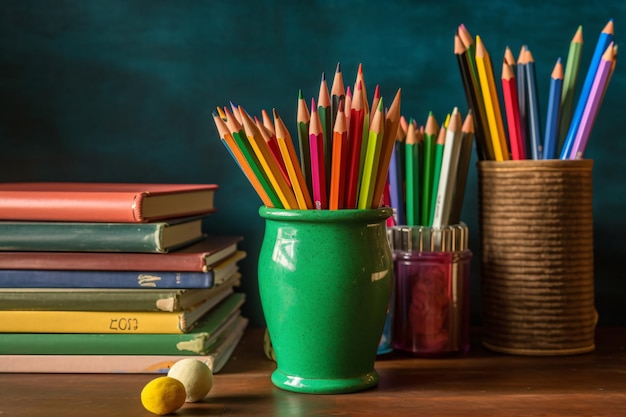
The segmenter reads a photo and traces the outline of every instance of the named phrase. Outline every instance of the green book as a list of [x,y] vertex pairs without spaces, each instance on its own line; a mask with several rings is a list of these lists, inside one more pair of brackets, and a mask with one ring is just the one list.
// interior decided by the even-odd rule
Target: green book
[[64,355],[72,354],[115,355],[199,355],[206,354],[233,321],[240,316],[240,309],[245,300],[245,293],[233,293],[204,316],[196,327],[190,332],[183,334],[157,334],[121,333],[103,334],[39,333],[0,333],[0,354],[16,354],[39,355],[45,354]]
[[0,288],[0,310],[24,310],[43,311],[52,310],[75,311],[155,311],[174,312],[186,310],[195,305],[211,297],[226,286],[239,287],[241,275],[239,272],[235,272],[219,285],[209,288],[160,289],[144,288],[121,289],[103,288]]
[[69,251],[92,252],[133,252],[166,253],[173,249],[179,248],[200,240],[205,237],[202,232],[202,217],[197,217],[149,223],[105,223],[83,222],[41,222],[19,221],[0,221],[0,251]]

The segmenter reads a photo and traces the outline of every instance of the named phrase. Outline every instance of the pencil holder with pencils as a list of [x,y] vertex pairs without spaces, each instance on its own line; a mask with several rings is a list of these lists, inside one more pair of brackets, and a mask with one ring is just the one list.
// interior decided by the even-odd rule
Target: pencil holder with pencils
[[504,353],[526,355],[564,355],[588,352],[594,350],[594,334],[597,318],[594,305],[592,184],[593,160],[552,160],[478,161],[480,242],[482,279],[483,344],[489,349]]
[[394,348],[420,356],[432,357],[466,353],[469,349],[469,329],[470,263],[472,254],[468,247],[468,228],[464,223],[435,228],[426,226],[395,226],[388,228],[388,236],[393,253],[395,284],[393,340]]

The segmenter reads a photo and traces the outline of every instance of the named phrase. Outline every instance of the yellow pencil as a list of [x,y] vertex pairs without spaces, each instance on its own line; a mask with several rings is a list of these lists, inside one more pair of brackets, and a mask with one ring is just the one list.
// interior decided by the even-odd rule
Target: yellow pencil
[[491,64],[490,57],[484,44],[478,35],[476,38],[476,64],[480,82],[480,87],[483,98],[490,133],[494,150],[494,156],[496,161],[509,160],[508,149],[501,113],[499,102],[495,85],[493,70]]
[[294,194],[282,175],[276,161],[272,155],[270,150],[263,138],[255,123],[240,105],[239,108],[239,113],[249,142],[259,161],[285,209],[298,209],[298,204]]
[[287,128],[275,109],[274,108],[273,113],[276,136],[279,148],[289,176],[299,209],[304,210],[313,208],[312,200],[304,178],[292,140]]

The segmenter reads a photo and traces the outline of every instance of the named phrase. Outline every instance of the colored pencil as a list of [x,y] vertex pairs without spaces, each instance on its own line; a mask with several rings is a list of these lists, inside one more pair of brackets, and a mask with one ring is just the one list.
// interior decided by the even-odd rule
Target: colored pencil
[[347,85],[346,89],[344,107],[344,112],[346,119],[346,124],[349,128],[350,124],[350,116],[352,105],[353,96],[351,87]]
[[592,127],[593,127],[607,84],[609,80],[615,57],[615,52],[613,46],[613,42],[611,42],[602,56],[597,68],[596,74],[579,124],[579,128],[576,134],[575,141],[569,159],[582,159],[585,151]]
[[348,132],[349,161],[348,166],[349,174],[347,178],[346,203],[346,208],[356,208],[358,201],[358,192],[360,184],[360,177],[361,153],[365,112],[364,108],[365,102],[363,95],[362,83],[359,82],[353,93],[352,107],[350,114],[350,122]]
[[502,89],[506,115],[511,153],[512,160],[521,160],[526,159],[525,150],[522,139],[520,124],[519,108],[517,92],[517,86],[515,76],[511,66],[504,60],[502,68]]
[[339,110],[340,104],[344,100],[343,106],[346,106],[345,99],[345,94],[346,94],[343,80],[343,76],[340,63],[337,63],[332,85],[331,86],[330,94],[331,106],[331,125],[334,129],[334,127]]
[[554,159],[556,156],[556,150],[559,133],[561,96],[564,73],[560,57],[556,63],[551,74],[548,101],[548,105],[544,137],[543,152],[543,159]]
[[328,205],[326,179],[325,157],[324,150],[324,129],[322,125],[314,99],[312,99],[311,108],[311,117],[309,129],[309,140],[311,163],[312,186],[313,188],[313,203],[315,209],[327,209]]
[[404,146],[405,148],[405,164],[406,198],[406,225],[413,226],[419,224],[420,219],[419,214],[420,203],[419,198],[419,188],[421,188],[419,181],[419,170],[421,169],[417,151],[417,138],[415,126],[412,122],[407,125],[407,134]]
[[561,150],[560,159],[569,159],[572,153],[572,150],[581,121],[586,104],[589,99],[590,92],[592,87],[597,69],[604,54],[609,44],[613,42],[614,32],[614,26],[612,18],[604,27],[599,36],[585,79],[565,140]]
[[494,151],[494,157],[496,161],[509,160],[508,148],[504,131],[498,97],[496,91],[493,71],[487,49],[479,36],[477,36],[476,43],[476,64],[480,82],[480,86],[487,116],[488,127],[490,132]]
[[429,206],[428,223],[424,226],[431,226],[434,220],[435,208],[437,201],[438,193],[435,191],[438,190],[442,167],[442,163],[447,133],[448,132],[445,121],[444,123],[440,128],[435,145],[435,149],[433,174],[431,199]]
[[461,128],[461,144],[457,172],[450,213],[449,224],[458,224],[461,220],[461,215],[465,192],[469,168],[471,161],[472,147],[475,135],[473,119],[474,120],[472,112],[468,112]]
[[302,90],[299,90],[297,110],[297,135],[299,146],[299,151],[301,168],[309,193],[312,193],[312,184],[310,159],[309,135],[310,114],[305,100],[303,96]]
[[345,208],[345,190],[347,170],[345,169],[348,155],[348,141],[346,119],[343,110],[343,99],[338,109],[333,132],[333,143],[331,163],[330,191],[329,200],[329,209],[334,210]]
[[[320,85],[317,104],[317,111],[323,131],[323,145],[325,174],[326,178],[330,179],[330,173],[332,146],[332,131],[333,127],[332,118],[331,100],[325,73],[323,71]],[[330,186],[327,182],[326,187]],[[328,188],[325,192],[328,193]]]
[[439,126],[432,112],[430,112],[427,118],[424,135],[423,148],[422,194],[421,198],[420,223],[422,225],[429,225],[430,204],[433,191],[432,185],[434,170],[435,147],[437,135],[439,131]]
[[285,209],[297,209],[297,202],[295,196],[291,188],[287,183],[282,175],[277,163],[262,136],[257,126],[254,122],[241,106],[239,106],[239,113],[243,123],[244,129],[250,144],[268,178]]
[[451,206],[456,182],[458,165],[461,146],[461,138],[462,120],[457,108],[455,108],[452,113],[451,119],[446,131],[444,150],[442,158],[441,170],[433,219],[431,226],[437,228],[449,225]]
[[540,112],[536,80],[536,73],[534,59],[531,51],[527,48],[525,52],[526,59],[526,81],[528,105],[528,133],[531,145],[530,154],[533,160],[538,160],[543,159],[543,142],[541,136],[541,125]]
[[291,136],[282,119],[279,115],[275,108],[273,114],[277,141],[281,155],[286,167],[290,180],[291,185],[298,204],[298,209],[304,210],[313,208],[312,199],[302,172]]
[[492,159],[493,150],[490,141],[486,140],[483,127],[486,126],[484,106],[481,98],[480,102],[477,96],[477,90],[472,74],[468,59],[468,52],[459,35],[455,35],[454,51],[456,56],[461,76],[465,94],[469,107],[473,113],[477,115],[476,122],[477,151],[479,159],[484,160]]
[[384,130],[381,153],[377,166],[377,170],[371,204],[372,209],[380,207],[380,202],[387,176],[391,155],[396,138],[401,116],[401,89],[398,89],[390,107],[384,115]]
[[560,120],[558,132],[558,140],[556,153],[560,154],[562,148],[572,119],[577,83],[582,52],[583,42],[583,33],[582,26],[579,26],[570,42],[562,85],[561,101],[560,106]]
[[213,118],[219,134],[225,146],[229,151],[231,155],[236,161],[238,165],[266,207],[274,207],[279,201],[274,202],[269,196],[266,190],[268,187],[267,183],[264,185],[260,182],[263,180],[263,176],[255,173],[239,146],[236,143],[226,124],[218,114],[213,113]]
[[370,209],[373,196],[376,179],[377,169],[380,158],[383,141],[384,129],[383,100],[381,100],[377,108],[373,109],[374,113],[370,127],[367,142],[362,145],[366,147],[366,152],[363,167],[363,173],[361,177],[361,183],[359,191],[359,197],[357,207],[359,209]]
[[528,100],[527,95],[526,64],[526,44],[521,47],[516,66],[516,83],[518,98],[518,104],[520,125],[521,141],[524,148],[524,153],[527,158],[529,158],[531,154],[528,130]]
[[267,129],[274,134],[275,134],[275,130],[274,123],[268,112],[264,109],[262,109],[261,112],[261,119],[263,124],[266,128]]
[[394,211],[393,216],[395,220],[395,224],[406,224],[404,189],[405,187],[404,183],[405,173],[404,165],[405,161],[405,151],[404,153],[406,135],[405,131],[400,127],[397,134],[389,165],[389,172],[388,176],[390,205]]
[[266,143],[279,168],[280,172],[285,180],[290,187],[291,183],[287,171],[287,169],[279,148],[279,145],[276,138],[273,126],[271,130],[266,127],[261,120],[259,120],[255,115],[254,121],[262,137]]

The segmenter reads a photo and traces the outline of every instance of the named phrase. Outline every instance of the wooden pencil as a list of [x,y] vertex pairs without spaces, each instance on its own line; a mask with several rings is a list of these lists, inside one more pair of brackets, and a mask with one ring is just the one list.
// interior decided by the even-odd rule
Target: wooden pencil
[[463,123],[461,130],[461,142],[457,172],[450,213],[449,224],[459,224],[461,221],[461,216],[469,168],[471,161],[472,146],[474,141],[475,134],[474,125],[474,118],[472,113],[468,112]]
[[224,111],[226,118],[225,122],[233,138],[255,175],[259,180],[271,201],[274,208],[285,208],[277,193],[266,174],[248,141],[245,130],[239,123],[231,111],[224,107]]
[[502,74],[501,79],[504,105],[507,123],[509,140],[511,152],[511,158],[514,160],[521,160],[526,159],[525,150],[521,133],[519,107],[516,78],[513,70],[510,65],[504,59],[502,67]]
[[225,122],[217,113],[213,113],[213,118],[220,137],[228,150],[237,163],[240,168],[265,206],[270,207],[275,207],[275,203],[269,196],[266,190],[267,186],[264,186],[260,181],[264,178],[258,175],[254,171],[240,148],[236,143]]
[[324,151],[324,129],[322,125],[314,99],[312,99],[311,108],[311,118],[309,128],[309,142],[311,162],[312,188],[313,204],[315,209],[328,209],[328,204],[326,178],[325,158]]
[[310,115],[308,107],[303,95],[302,90],[299,89],[297,105],[297,136],[298,140],[301,170],[305,180],[309,193],[312,193],[311,162],[309,143],[309,133]]
[[493,71],[489,54],[484,44],[479,36],[477,36],[476,45],[476,64],[479,77],[481,90],[487,116],[488,127],[490,132],[494,151],[494,157],[496,161],[509,160],[508,147],[504,131],[502,118],[494,77]]
[[255,115],[254,121],[262,137],[266,143],[279,168],[280,172],[285,180],[290,187],[291,184],[283,158],[274,132],[274,127],[271,128],[271,130],[266,127],[261,120],[259,120]]
[[459,35],[455,35],[454,52],[456,56],[468,105],[472,112],[477,115],[476,120],[477,153],[480,160],[486,160],[493,159],[493,151],[491,143],[484,132],[483,126],[487,127],[484,105],[481,98],[479,101],[479,92],[473,78],[468,58],[468,52]]
[[274,123],[268,112],[264,109],[262,109],[261,112],[261,118],[263,125],[267,129],[273,134],[275,134],[275,130]]
[[451,206],[453,199],[453,194],[456,183],[458,164],[461,146],[461,138],[462,120],[457,108],[455,108],[452,113],[451,119],[446,130],[446,135],[439,182],[437,190],[437,196],[433,219],[431,226],[437,228],[449,225]]
[[421,225],[429,225],[430,206],[433,190],[432,186],[434,167],[435,146],[437,137],[439,130],[439,126],[433,113],[430,111],[425,125],[423,147],[422,194],[421,198],[420,221]]
[[407,127],[407,133],[404,146],[405,148],[405,179],[406,183],[405,187],[406,191],[406,224],[410,226],[417,225],[420,220],[419,211],[420,207],[419,194],[419,189],[421,186],[419,183],[419,174],[420,166],[417,151],[417,137],[415,125],[410,122]]
[[434,154],[432,188],[431,199],[429,206],[428,222],[425,226],[432,226],[434,219],[435,209],[437,202],[439,182],[440,180],[445,143],[446,143],[447,129],[445,122],[440,128],[436,141]]
[[345,189],[347,172],[346,168],[348,157],[348,141],[346,119],[343,110],[343,99],[338,109],[333,131],[333,144],[331,162],[330,192],[329,197],[329,209],[334,210],[345,208]]
[[554,159],[556,155],[557,144],[559,135],[558,131],[560,122],[560,112],[563,78],[564,77],[563,68],[560,58],[558,58],[551,74],[548,101],[543,146],[543,159]]
[[401,115],[401,89],[398,89],[391,105],[385,115],[384,126],[384,131],[380,158],[377,165],[377,169],[371,205],[372,209],[380,207],[380,202],[387,177],[391,154],[395,143]]
[[339,111],[340,104],[343,100],[345,105],[345,94],[346,94],[344,85],[343,76],[340,63],[337,63],[336,69],[334,75],[333,80],[330,91],[331,109],[331,125],[334,129],[335,122]]
[[570,42],[567,58],[564,69],[565,70],[563,78],[560,108],[560,119],[558,133],[558,141],[555,153],[559,154],[563,146],[572,117],[577,84],[583,45],[583,31],[582,26],[579,26]]
[[311,196],[302,172],[291,136],[282,119],[279,115],[275,108],[273,113],[276,136],[281,155],[285,164],[296,199],[300,210],[312,209],[313,207]]
[[531,146],[529,155],[535,160],[543,159],[543,144],[541,136],[541,124],[540,111],[536,79],[536,75],[534,59],[531,51],[527,48],[525,52],[526,70],[526,81],[528,105],[528,135]]
[[294,194],[291,188],[287,183],[284,178],[277,163],[262,136],[257,126],[251,118],[240,105],[239,112],[247,138],[262,167],[283,205],[284,209],[297,209],[298,207]]
[[349,153],[348,169],[349,173],[347,180],[346,201],[346,208],[356,208],[358,203],[358,192],[360,184],[361,151],[362,145],[365,112],[364,108],[365,102],[363,95],[362,83],[359,82],[353,93],[352,107],[350,114],[350,122],[348,131],[349,137],[348,141]]
[[530,155],[530,146],[528,130],[528,100],[527,95],[526,64],[526,45],[522,45],[517,61],[516,68],[516,83],[518,98],[518,106],[520,125],[520,132],[522,139],[521,141],[524,148],[524,153],[528,159]]
[[[327,179],[330,178],[330,171],[332,142],[332,114],[330,95],[325,73],[323,71],[320,83],[317,105],[317,112],[323,131],[323,148],[325,160],[324,162],[324,166],[326,170],[325,175]],[[328,193],[328,188],[325,192]]]
[[373,109],[374,113],[367,137],[367,142],[362,145],[366,147],[366,152],[363,165],[363,172],[361,178],[361,184],[359,188],[359,195],[357,209],[370,209],[374,191],[378,164],[380,159],[384,133],[383,101],[381,100],[377,108]]

